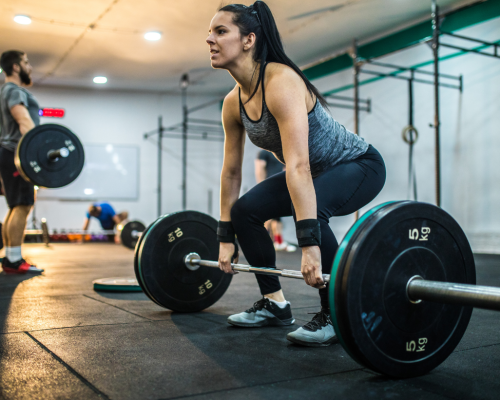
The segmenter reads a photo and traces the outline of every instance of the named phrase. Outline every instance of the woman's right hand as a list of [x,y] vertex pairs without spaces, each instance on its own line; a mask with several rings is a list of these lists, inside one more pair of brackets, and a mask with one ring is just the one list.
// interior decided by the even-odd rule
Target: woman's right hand
[[[219,257],[218,261],[219,265],[219,268],[226,273],[235,274],[235,271],[232,270],[231,264],[231,260],[235,252],[235,243],[228,243],[220,242]],[[238,262],[239,255],[237,254],[233,261],[236,263]]]

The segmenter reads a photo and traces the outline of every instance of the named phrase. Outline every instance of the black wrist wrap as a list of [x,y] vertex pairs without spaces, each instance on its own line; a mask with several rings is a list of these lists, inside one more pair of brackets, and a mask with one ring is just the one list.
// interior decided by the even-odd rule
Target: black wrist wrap
[[217,238],[218,242],[230,243],[234,243],[235,241],[235,232],[231,221],[219,221],[218,223],[217,234]]
[[317,219],[305,219],[307,220],[296,221],[296,233],[299,247],[316,246],[321,246],[321,235],[320,224]]

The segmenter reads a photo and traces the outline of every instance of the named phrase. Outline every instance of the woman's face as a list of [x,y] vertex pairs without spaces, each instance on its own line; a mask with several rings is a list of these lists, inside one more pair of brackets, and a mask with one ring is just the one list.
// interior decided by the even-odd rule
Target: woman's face
[[213,68],[222,68],[226,69],[244,53],[244,41],[240,34],[238,26],[233,23],[233,13],[221,11],[214,16],[209,27],[209,35],[206,40],[206,41],[210,48],[210,54],[211,64]]

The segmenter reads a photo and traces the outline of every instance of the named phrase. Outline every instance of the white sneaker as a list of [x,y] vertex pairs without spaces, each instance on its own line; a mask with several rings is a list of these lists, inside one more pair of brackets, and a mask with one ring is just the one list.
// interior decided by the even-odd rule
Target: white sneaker
[[292,252],[296,251],[297,247],[288,243],[284,241],[280,244],[275,243],[274,246],[276,251],[283,251]]
[[338,339],[335,333],[331,320],[329,310],[322,309],[322,310],[314,315],[311,321],[295,331],[287,334],[287,339],[296,344],[312,347],[328,346],[331,344],[336,343]]
[[280,326],[292,325],[295,321],[292,316],[290,302],[284,308],[280,308],[277,304],[264,297],[258,301],[249,309],[244,312],[232,315],[228,317],[228,323],[235,326],[244,327]]

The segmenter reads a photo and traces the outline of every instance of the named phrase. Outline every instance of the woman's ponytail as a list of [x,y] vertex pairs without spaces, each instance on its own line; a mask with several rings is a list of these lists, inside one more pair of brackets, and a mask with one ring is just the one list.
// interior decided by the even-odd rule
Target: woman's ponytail
[[238,26],[242,35],[245,36],[253,32],[256,36],[256,48],[254,54],[253,60],[260,63],[260,72],[254,92],[250,96],[248,101],[255,95],[263,76],[265,66],[267,62],[274,62],[284,64],[293,69],[303,80],[311,96],[316,96],[319,102],[326,107],[327,103],[325,99],[318,90],[307,78],[296,64],[288,58],[284,50],[281,38],[275,21],[271,11],[265,2],[261,1],[257,1],[248,7],[240,4],[231,4],[223,7],[218,11],[225,11],[234,13],[233,22]]

